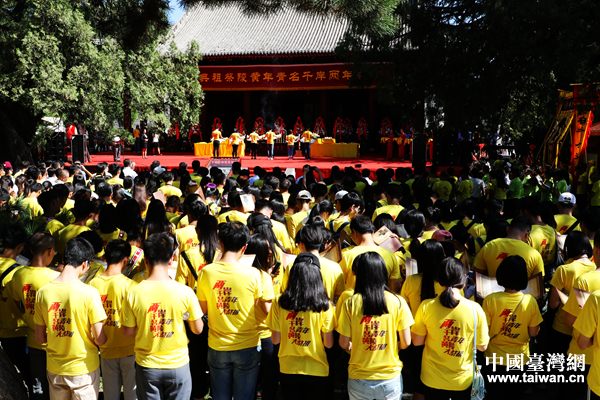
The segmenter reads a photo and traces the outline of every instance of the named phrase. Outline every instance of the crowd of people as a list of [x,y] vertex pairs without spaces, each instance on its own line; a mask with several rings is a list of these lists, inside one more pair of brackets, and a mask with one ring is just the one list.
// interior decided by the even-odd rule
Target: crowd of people
[[[416,399],[470,399],[478,363],[486,380],[487,398],[520,397],[540,388],[531,382],[499,383],[490,378],[497,374],[521,376],[526,371],[560,375],[572,383],[550,386],[551,393],[574,399],[600,396],[600,343],[593,339],[599,328],[600,271],[593,262],[600,254],[594,238],[600,226],[595,167],[581,169],[574,182],[567,169],[532,169],[519,160],[496,157],[478,162],[459,170],[403,168],[372,171],[333,167],[328,178],[317,167],[305,166],[301,177],[287,175],[276,166],[271,172],[256,165],[251,173],[237,162],[228,177],[219,168],[206,169],[197,161],[168,171],[155,160],[148,171],[136,171],[132,162],[96,164],[92,171],[80,164],[22,162],[15,168],[7,161],[0,169],[0,295],[0,344],[23,376],[32,399],[97,399],[101,382],[104,399],[199,399],[209,395],[214,399],[333,399],[337,383],[351,399],[399,399],[408,388]],[[494,280],[500,289],[485,292],[478,277]],[[538,277],[544,286],[536,296],[530,286]]]

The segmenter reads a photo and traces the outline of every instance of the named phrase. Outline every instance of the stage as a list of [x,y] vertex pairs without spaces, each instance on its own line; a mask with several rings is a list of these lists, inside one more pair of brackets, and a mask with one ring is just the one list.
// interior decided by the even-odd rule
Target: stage
[[[375,171],[380,168],[386,168],[411,167],[412,163],[408,161],[400,162],[397,158],[391,161],[387,160],[382,155],[369,155],[358,158],[313,157],[309,162],[300,156],[296,156],[293,160],[288,160],[286,156],[277,157],[273,160],[267,160],[266,156],[260,156],[255,160],[245,157],[240,159],[243,169],[249,169],[252,175],[254,166],[259,166],[270,172],[275,166],[285,171],[289,168],[295,169],[297,178],[301,175],[303,166],[307,164],[318,167],[322,172],[324,177],[330,177],[332,167],[336,165],[342,170],[346,167],[354,167],[360,169],[367,168],[371,170],[371,179],[375,179]],[[212,158],[208,157],[197,157],[189,153],[168,153],[159,156],[148,154],[148,159],[142,159],[141,153],[121,154],[121,166],[124,159],[128,158],[135,163],[135,171],[141,171],[148,170],[153,161],[160,161],[161,165],[169,169],[178,168],[180,162],[186,162],[190,171],[192,162],[197,159],[202,166],[207,166]],[[101,162],[114,163],[112,153],[101,153],[92,156],[92,163],[85,163],[86,167],[92,167]],[[92,174],[93,169],[88,168]],[[432,165],[427,162],[427,166]]]

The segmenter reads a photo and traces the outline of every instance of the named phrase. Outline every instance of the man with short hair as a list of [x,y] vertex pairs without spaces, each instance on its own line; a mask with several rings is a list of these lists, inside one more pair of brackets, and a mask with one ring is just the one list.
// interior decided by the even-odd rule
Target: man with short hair
[[121,172],[121,167],[120,165],[116,163],[112,163],[109,167],[109,172],[112,176],[112,178],[108,179],[106,182],[111,185],[118,184],[122,186],[123,186],[123,181],[124,180],[119,177]]
[[124,167],[122,171],[124,176],[126,177],[130,177],[134,180],[136,178],[138,174],[136,173],[134,169],[136,164],[132,161],[129,159],[125,159],[123,163],[123,167]]
[[55,254],[55,240],[49,232],[37,232],[30,240],[28,245],[32,255],[29,265],[18,269],[14,274],[11,284],[7,287],[9,296],[14,301],[21,312],[27,325],[27,349],[31,379],[28,383],[30,390],[30,399],[37,400],[49,400],[49,388],[46,370],[47,360],[45,344],[38,344],[35,338],[35,325],[34,321],[36,292],[42,287],[58,277],[60,273],[49,268]]
[[[387,203],[388,204],[375,209],[372,218],[374,222],[378,215],[385,214],[390,214],[395,220],[398,215],[404,208],[400,205],[403,195],[402,189],[399,185],[389,184],[385,186],[385,190]],[[375,185],[377,186],[384,187],[384,185]]]
[[168,399],[177,400],[189,400],[192,388],[192,383],[189,366],[188,340],[184,326],[186,319],[192,332],[197,335],[203,330],[202,313],[195,295],[192,289],[171,279],[168,273],[169,266],[173,261],[173,254],[175,250],[175,242],[171,234],[157,233],[149,236],[144,245],[144,256],[149,275],[147,279],[130,288],[123,303],[121,318],[122,331],[125,337],[135,337],[135,356],[136,390],[138,399],[143,400],[149,399],[156,400]]
[[243,193],[236,190],[231,190],[233,191],[229,192],[227,200],[230,207],[229,211],[222,213],[218,216],[218,223],[234,222],[235,221],[245,224],[250,214],[245,213],[244,208],[241,197]]
[[85,284],[79,280],[80,275],[88,271],[94,252],[92,246],[87,240],[80,238],[73,238],[67,244],[64,255],[65,265],[60,275],[54,280],[49,282],[39,289],[36,295],[34,320],[36,341],[40,344],[47,343],[47,373],[51,399],[75,398],[82,399],[97,400],[99,394],[100,378],[99,360],[97,346],[102,346],[106,341],[103,325],[106,315],[97,289]]
[[556,224],[556,232],[561,235],[566,234],[567,230],[579,230],[580,232],[581,228],[577,224],[571,229],[572,226],[577,223],[577,220],[573,215],[573,210],[575,206],[576,202],[575,196],[568,192],[559,194],[561,195],[558,198],[557,206],[559,213],[554,216]]
[[203,312],[208,315],[209,327],[209,339],[208,362],[210,368],[211,384],[214,399],[254,400],[255,396],[255,387],[259,371],[260,355],[260,342],[257,317],[257,306],[267,315],[274,295],[271,280],[263,280],[261,272],[256,268],[239,263],[250,239],[250,230],[240,222],[229,222],[219,230],[219,242],[223,255],[220,261],[208,265],[200,270],[197,294]]
[[125,337],[121,330],[121,315],[124,299],[131,288],[137,283],[122,274],[128,263],[131,247],[126,241],[116,239],[109,242],[106,247],[104,256],[107,264],[106,271],[92,279],[89,284],[99,291],[107,318],[104,324],[104,329],[107,339],[105,344],[100,347],[103,384],[103,391],[106,399],[119,399],[122,385],[125,400],[136,400],[134,344],[134,339]]
[[164,185],[157,190],[162,191],[166,199],[173,195],[180,197],[182,196],[182,191],[178,188],[173,186],[174,176],[173,172],[167,171],[162,174],[162,180],[164,181]]
[[71,239],[77,236],[82,232],[91,230],[86,224],[88,219],[92,216],[93,206],[91,201],[87,199],[80,199],[76,201],[72,211],[75,217],[75,221],[59,231],[56,236],[56,247],[58,260],[62,262],[62,259],[67,242]]
[[531,222],[526,216],[520,215],[513,219],[509,227],[506,238],[499,238],[486,243],[476,257],[473,266],[479,272],[491,277],[495,277],[497,268],[504,259],[509,256],[518,255],[524,259],[527,265],[528,279],[540,272],[544,275],[544,263],[542,257],[539,252],[527,244],[531,231]]
[[[528,244],[538,251],[541,255],[546,266],[549,267],[556,262],[556,254],[557,250],[556,241],[556,233],[554,228],[544,222],[541,217],[541,206],[540,201],[536,198],[531,196],[521,199],[520,206],[522,214],[529,218],[532,225],[530,234],[528,240]],[[557,268],[554,264],[553,268]]]

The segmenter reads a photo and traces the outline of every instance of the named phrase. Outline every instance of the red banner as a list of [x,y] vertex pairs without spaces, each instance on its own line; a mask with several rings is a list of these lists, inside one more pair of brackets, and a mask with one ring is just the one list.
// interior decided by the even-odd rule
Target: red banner
[[348,89],[350,80],[353,74],[351,65],[336,63],[334,64],[264,65],[224,66],[200,66],[202,90],[207,91],[237,91],[260,90],[280,91],[299,90],[334,89]]
[[581,163],[581,153],[585,152],[587,147],[587,143],[590,133],[591,127],[593,120],[593,115],[591,109],[598,99],[598,93],[587,86],[577,85],[574,88],[574,98],[575,112],[573,120],[574,121],[572,141],[571,158],[571,170]]

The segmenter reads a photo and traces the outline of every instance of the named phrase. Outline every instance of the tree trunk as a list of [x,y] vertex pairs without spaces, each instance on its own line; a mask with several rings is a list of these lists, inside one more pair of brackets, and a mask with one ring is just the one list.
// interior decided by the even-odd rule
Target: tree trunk
[[0,151],[0,162],[9,161],[14,165],[24,160],[32,162],[38,158],[37,153],[37,149],[31,149],[29,144],[35,135],[39,119],[26,109],[14,103],[0,103],[0,136],[1,140]]
[[27,391],[21,376],[19,375],[15,366],[5,353],[4,349],[0,345],[0,400],[27,400],[28,396]]

